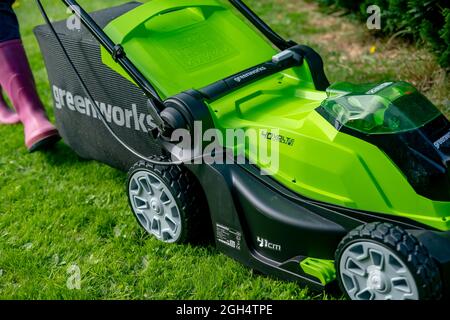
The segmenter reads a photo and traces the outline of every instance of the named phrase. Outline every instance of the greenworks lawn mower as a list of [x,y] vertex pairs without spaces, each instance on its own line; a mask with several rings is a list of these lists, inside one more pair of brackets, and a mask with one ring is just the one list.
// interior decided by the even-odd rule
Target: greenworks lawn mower
[[[248,266],[267,274],[302,283],[319,290],[338,284],[345,294],[355,300],[398,300],[439,299],[448,295],[450,279],[450,124],[446,117],[412,86],[402,81],[360,85],[341,83],[330,85],[324,72],[322,58],[309,47],[285,40],[277,34],[240,0],[231,0],[227,3],[216,0],[153,0],[144,4],[134,2],[89,14],[74,0],[62,0],[75,14],[74,19],[51,24],[40,2],[36,0],[48,24],[35,29],[45,59],[52,87],[57,125],[63,138],[81,157],[98,160],[129,172],[127,188],[130,206],[141,226],[159,240],[169,243],[184,243],[213,233],[218,250]],[[203,133],[211,128],[225,136],[229,130],[258,131],[257,139],[250,139],[239,156],[237,143],[228,141],[208,154],[212,158],[224,153],[227,161],[198,161],[179,157],[179,144],[172,138],[179,129],[194,133],[200,122]],[[261,149],[278,153],[278,168],[268,175],[268,163],[258,156]],[[193,149],[202,148],[203,142],[190,144]],[[77,16],[81,21],[81,28],[77,27]]]

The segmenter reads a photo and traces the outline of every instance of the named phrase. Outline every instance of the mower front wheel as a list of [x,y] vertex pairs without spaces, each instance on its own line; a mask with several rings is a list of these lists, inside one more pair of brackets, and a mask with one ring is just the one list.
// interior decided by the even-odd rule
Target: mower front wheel
[[[165,243],[184,243],[196,241],[201,233],[200,227],[202,223],[200,215],[204,209],[204,201],[200,198],[203,193],[196,179],[186,168],[176,165],[155,165],[145,161],[139,161],[129,170],[127,185],[127,192],[130,206],[140,225],[150,234]],[[165,161],[161,157],[157,161]]]
[[427,250],[418,239],[400,227],[387,223],[370,223],[359,227],[349,233],[341,242],[336,253],[336,269],[342,291],[352,300],[432,300],[441,298],[442,286],[439,269]]

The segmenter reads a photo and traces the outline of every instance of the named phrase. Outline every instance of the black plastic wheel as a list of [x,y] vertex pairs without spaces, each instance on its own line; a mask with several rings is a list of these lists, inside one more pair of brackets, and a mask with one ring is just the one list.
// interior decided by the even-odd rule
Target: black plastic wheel
[[359,227],[349,233],[341,242],[336,252],[335,262],[340,287],[349,299],[356,300],[435,300],[441,298],[442,290],[442,284],[439,269],[432,257],[418,239],[400,227],[387,223],[370,223]]
[[[208,210],[203,191],[193,174],[184,167],[176,165],[157,165],[144,161],[139,161],[129,170],[127,184],[127,192],[130,206],[139,223],[149,234],[166,243],[178,243],[197,242],[208,236],[210,227]],[[167,161],[162,157],[154,157],[158,161]]]

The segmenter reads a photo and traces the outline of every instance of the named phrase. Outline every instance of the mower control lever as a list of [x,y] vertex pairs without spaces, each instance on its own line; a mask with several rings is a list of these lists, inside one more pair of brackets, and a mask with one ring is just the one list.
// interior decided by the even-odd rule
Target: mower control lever
[[302,58],[300,55],[292,50],[288,49],[288,50],[283,51],[276,55],[272,57],[272,62],[278,65],[282,64],[285,62],[289,61],[290,59],[294,59],[296,62],[300,62]]
[[[160,136],[169,138],[174,129],[185,128],[186,124],[183,117],[179,113],[177,110],[168,110],[168,108],[163,109],[161,113],[156,112],[158,106],[155,106],[153,100],[149,99],[147,101],[148,109],[150,116],[151,116],[156,127],[152,130],[150,130],[150,133],[154,139],[158,138]],[[174,118],[178,121],[173,121]]]
[[218,99],[221,97],[250,83],[272,75],[282,71],[302,64],[304,59],[300,46],[293,46],[292,48],[285,50],[274,56],[269,61],[253,67],[216,82],[203,88],[198,90],[202,96],[210,102]]

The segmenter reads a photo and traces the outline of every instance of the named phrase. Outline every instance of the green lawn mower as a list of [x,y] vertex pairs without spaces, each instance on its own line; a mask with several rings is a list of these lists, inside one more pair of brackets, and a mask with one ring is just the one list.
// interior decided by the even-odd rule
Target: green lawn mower
[[[266,274],[307,285],[320,291],[338,284],[348,298],[355,300],[411,300],[448,298],[450,275],[450,123],[441,112],[410,84],[401,82],[356,85],[348,83],[329,84],[319,55],[311,48],[283,39],[240,0],[230,0],[231,5],[217,0],[155,0],[112,14],[108,22],[98,22],[73,0],[62,0],[81,20],[83,26],[102,47],[97,53],[98,66],[94,67],[83,54],[73,57],[74,46],[80,41],[63,42],[56,25],[50,23],[41,3],[37,0],[51,31],[52,55],[48,62],[59,61],[55,72],[66,82],[69,72],[57,71],[69,64],[87,99],[53,85],[58,129],[73,148],[89,148],[93,152],[104,152],[102,157],[90,157],[129,171],[127,188],[130,206],[139,223],[149,234],[166,243],[187,243],[213,234],[218,250],[246,265]],[[126,94],[137,91],[147,104],[125,110],[99,101],[119,92]],[[173,139],[180,132],[202,137],[211,131],[209,142],[221,140],[211,149],[201,138],[180,146],[187,139]],[[154,143],[155,152],[132,142],[138,131]],[[99,98],[92,87],[104,80],[112,93]],[[218,139],[237,131],[245,133],[245,144],[234,139]],[[86,82],[100,73],[100,68],[107,69],[108,79]],[[276,167],[261,154],[277,155]],[[65,106],[67,110],[65,124],[58,117]],[[100,127],[103,134],[87,136]],[[62,49],[64,61],[54,57]]]

